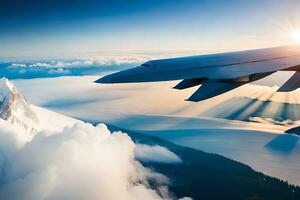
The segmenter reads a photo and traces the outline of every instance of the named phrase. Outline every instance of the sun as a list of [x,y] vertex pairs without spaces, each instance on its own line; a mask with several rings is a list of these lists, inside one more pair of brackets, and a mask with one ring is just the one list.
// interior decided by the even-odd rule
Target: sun
[[300,31],[293,31],[291,35],[292,40],[296,43],[299,43],[300,45]]

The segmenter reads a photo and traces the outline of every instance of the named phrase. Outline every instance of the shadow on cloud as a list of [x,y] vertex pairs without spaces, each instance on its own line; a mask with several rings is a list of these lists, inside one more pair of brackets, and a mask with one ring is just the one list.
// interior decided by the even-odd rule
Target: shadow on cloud
[[[300,104],[283,103],[279,102],[274,102],[269,100],[265,101],[257,99],[254,99],[246,97],[235,97],[219,104],[202,114],[201,115],[228,119],[233,120],[250,121],[259,122],[263,123],[263,121],[275,124],[282,125],[289,125],[295,121],[300,120],[300,113],[296,111],[300,110]],[[273,120],[267,120],[271,118]]]
[[264,146],[268,149],[272,151],[276,151],[277,152],[287,154],[291,153],[294,149],[299,139],[299,137],[295,135],[285,134],[284,135],[280,135],[276,137],[271,141],[267,144]]

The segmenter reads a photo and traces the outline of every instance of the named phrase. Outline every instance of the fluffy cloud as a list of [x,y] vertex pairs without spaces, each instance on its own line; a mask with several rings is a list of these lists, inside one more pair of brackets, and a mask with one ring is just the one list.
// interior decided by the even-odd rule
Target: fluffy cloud
[[270,124],[284,126],[289,126],[293,125],[300,124],[300,121],[293,121],[289,119],[283,120],[282,121],[276,120],[269,118],[254,117],[250,117],[249,120],[251,122],[253,122],[265,124]]
[[3,66],[0,70],[1,75],[10,79],[31,78],[51,77],[62,76],[69,76],[88,75],[99,74],[104,72],[113,71],[118,71],[122,69],[139,65],[147,60],[152,58],[148,56],[140,56],[130,55],[128,56],[106,56],[87,58],[68,60],[60,60],[32,62],[16,63],[3,64]]
[[192,198],[188,197],[184,197],[182,198],[178,199],[180,200],[194,200]]
[[12,68],[22,67],[26,67],[28,65],[24,64],[17,63],[13,63],[9,66]]
[[[0,166],[1,170],[0,175],[0,199],[23,200],[29,200],[33,199],[40,200],[45,199],[50,200],[58,199],[73,200],[120,199],[124,200],[145,199],[157,199],[170,198],[166,187],[167,181],[166,177],[151,171],[145,168],[138,162],[134,158],[134,153],[135,145],[132,141],[126,134],[118,133],[111,134],[103,123],[95,127],[89,124],[79,123],[71,127],[66,128],[61,132],[57,133],[43,132],[38,133],[31,141],[26,142],[21,138],[22,133],[20,130],[16,130],[6,122],[1,119],[0,134]],[[149,179],[157,185],[155,190],[150,187],[148,183]]]
[[135,151],[135,157],[140,160],[146,162],[152,162],[171,163],[181,163],[182,161],[177,155],[165,148],[157,145],[156,146],[152,146],[141,144],[136,144]]
[[133,55],[129,56],[104,56],[92,59],[89,59],[84,62],[87,65],[100,65],[111,66],[129,64],[133,64],[142,63],[150,59],[152,59],[152,57],[148,56],[138,56]]
[[70,70],[61,68],[57,68],[59,69],[51,69],[47,72],[50,74],[58,74],[56,73],[61,74],[69,74],[70,72]]
[[9,68],[30,68],[34,67],[53,68],[61,68],[82,67],[92,67],[111,66],[115,66],[126,65],[142,63],[150,59],[152,57],[140,55],[142,56],[129,55],[131,56],[104,56],[93,58],[77,59],[79,60],[73,61],[50,61],[46,62],[26,63],[13,63],[9,65]]

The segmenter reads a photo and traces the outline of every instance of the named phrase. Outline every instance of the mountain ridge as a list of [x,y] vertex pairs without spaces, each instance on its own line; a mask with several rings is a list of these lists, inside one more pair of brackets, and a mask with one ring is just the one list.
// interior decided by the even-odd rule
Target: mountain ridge
[[26,99],[18,90],[12,82],[5,78],[1,78],[0,81],[0,118],[4,119],[14,125],[24,128],[29,135],[29,137],[32,137],[34,133],[39,130],[39,122],[37,114],[33,110],[31,105]]

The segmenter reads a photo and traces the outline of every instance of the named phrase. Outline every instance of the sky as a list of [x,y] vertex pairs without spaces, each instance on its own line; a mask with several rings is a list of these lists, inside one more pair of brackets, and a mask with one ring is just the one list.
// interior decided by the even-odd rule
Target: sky
[[232,0],[176,0],[78,0],[1,0],[0,5],[0,60],[12,60],[18,58],[31,59],[57,57],[66,58],[74,58],[84,55],[123,53],[145,53],[178,52],[186,54],[208,53],[283,45],[292,42],[291,36],[294,31],[300,30],[300,12],[299,14],[300,1],[288,0],[254,0],[250,1]]

